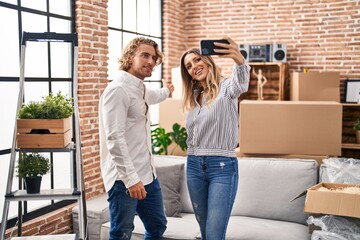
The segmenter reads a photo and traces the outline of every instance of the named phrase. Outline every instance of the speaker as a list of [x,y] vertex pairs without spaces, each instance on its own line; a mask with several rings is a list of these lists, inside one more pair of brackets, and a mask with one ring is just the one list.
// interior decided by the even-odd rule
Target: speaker
[[273,44],[272,47],[272,56],[271,61],[274,62],[285,62],[287,61],[286,56],[287,52],[286,51],[286,44]]
[[245,62],[249,62],[249,45],[240,44],[239,47],[240,45],[240,52],[244,58]]

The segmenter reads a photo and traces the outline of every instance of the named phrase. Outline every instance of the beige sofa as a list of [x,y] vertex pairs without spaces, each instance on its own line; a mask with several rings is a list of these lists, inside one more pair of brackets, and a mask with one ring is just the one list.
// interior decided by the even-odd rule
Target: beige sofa
[[[307,216],[303,211],[305,198],[303,197],[292,202],[289,201],[309,187],[317,183],[318,171],[317,162],[313,160],[262,158],[238,158],[239,168],[239,183],[238,190],[231,216],[226,237],[227,240],[302,240],[311,239],[306,222]],[[163,189],[165,204],[164,202],[168,222],[166,231],[163,239],[200,239],[199,227],[195,219],[187,189],[185,172],[186,164],[186,157],[172,156],[155,156],[155,161],[158,177]],[[90,226],[89,230],[90,240],[100,239],[104,240],[109,238],[109,224],[106,195],[88,201],[88,215]],[[140,219],[136,217],[132,239],[144,239],[144,229]],[[76,207],[73,216],[75,221],[77,221]]]

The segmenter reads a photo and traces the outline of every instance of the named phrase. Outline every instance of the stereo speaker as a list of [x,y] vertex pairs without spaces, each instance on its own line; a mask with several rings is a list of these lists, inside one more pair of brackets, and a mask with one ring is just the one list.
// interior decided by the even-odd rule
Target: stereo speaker
[[287,61],[286,56],[287,55],[286,48],[286,44],[273,44],[272,47],[272,62],[285,62]]
[[249,62],[249,45],[240,44],[240,52],[243,56],[245,60],[245,62]]

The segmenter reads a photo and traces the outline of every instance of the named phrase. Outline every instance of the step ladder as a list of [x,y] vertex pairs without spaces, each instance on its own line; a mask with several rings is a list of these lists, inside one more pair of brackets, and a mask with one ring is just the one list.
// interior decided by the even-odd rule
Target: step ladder
[[[75,238],[81,240],[87,240],[87,230],[86,201],[84,187],[82,157],[81,147],[80,128],[77,91],[78,87],[78,78],[77,74],[78,70],[77,64],[78,60],[78,40],[77,33],[70,34],[49,32],[43,33],[37,33],[23,32],[21,46],[20,67],[19,90],[13,137],[8,175],[5,198],[2,217],[0,233],[0,240],[5,240],[6,228],[10,202],[15,201],[48,200],[76,200],[79,205],[79,233]],[[25,190],[21,190],[11,191],[13,182],[16,153],[17,151],[26,152],[32,152],[34,149],[16,149],[17,125],[16,123],[17,115],[22,104],[24,94],[25,74],[25,57],[26,41],[39,42],[63,42],[72,43],[73,49],[72,91],[74,103],[74,114],[73,114],[75,133],[74,142],[62,149],[36,149],[40,152],[72,152],[71,156],[75,157],[75,161],[71,161],[73,170],[76,175],[76,181],[72,181],[72,189],[53,189],[41,190],[39,194],[27,194]],[[19,213],[18,218],[19,220],[18,235],[15,239],[21,239],[21,231],[22,211],[21,206],[19,203]],[[73,239],[74,234],[67,234],[70,238],[68,239]],[[22,237],[27,239],[31,237]]]

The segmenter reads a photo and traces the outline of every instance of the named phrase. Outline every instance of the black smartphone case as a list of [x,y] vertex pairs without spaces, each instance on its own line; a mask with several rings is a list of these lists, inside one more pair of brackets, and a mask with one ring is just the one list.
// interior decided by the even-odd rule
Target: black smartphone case
[[201,55],[221,55],[221,53],[216,53],[215,54],[214,49],[224,49],[221,47],[216,46],[215,47],[214,42],[226,43],[229,44],[229,42],[227,40],[223,39],[219,39],[215,40],[201,40],[200,43],[200,49]]

